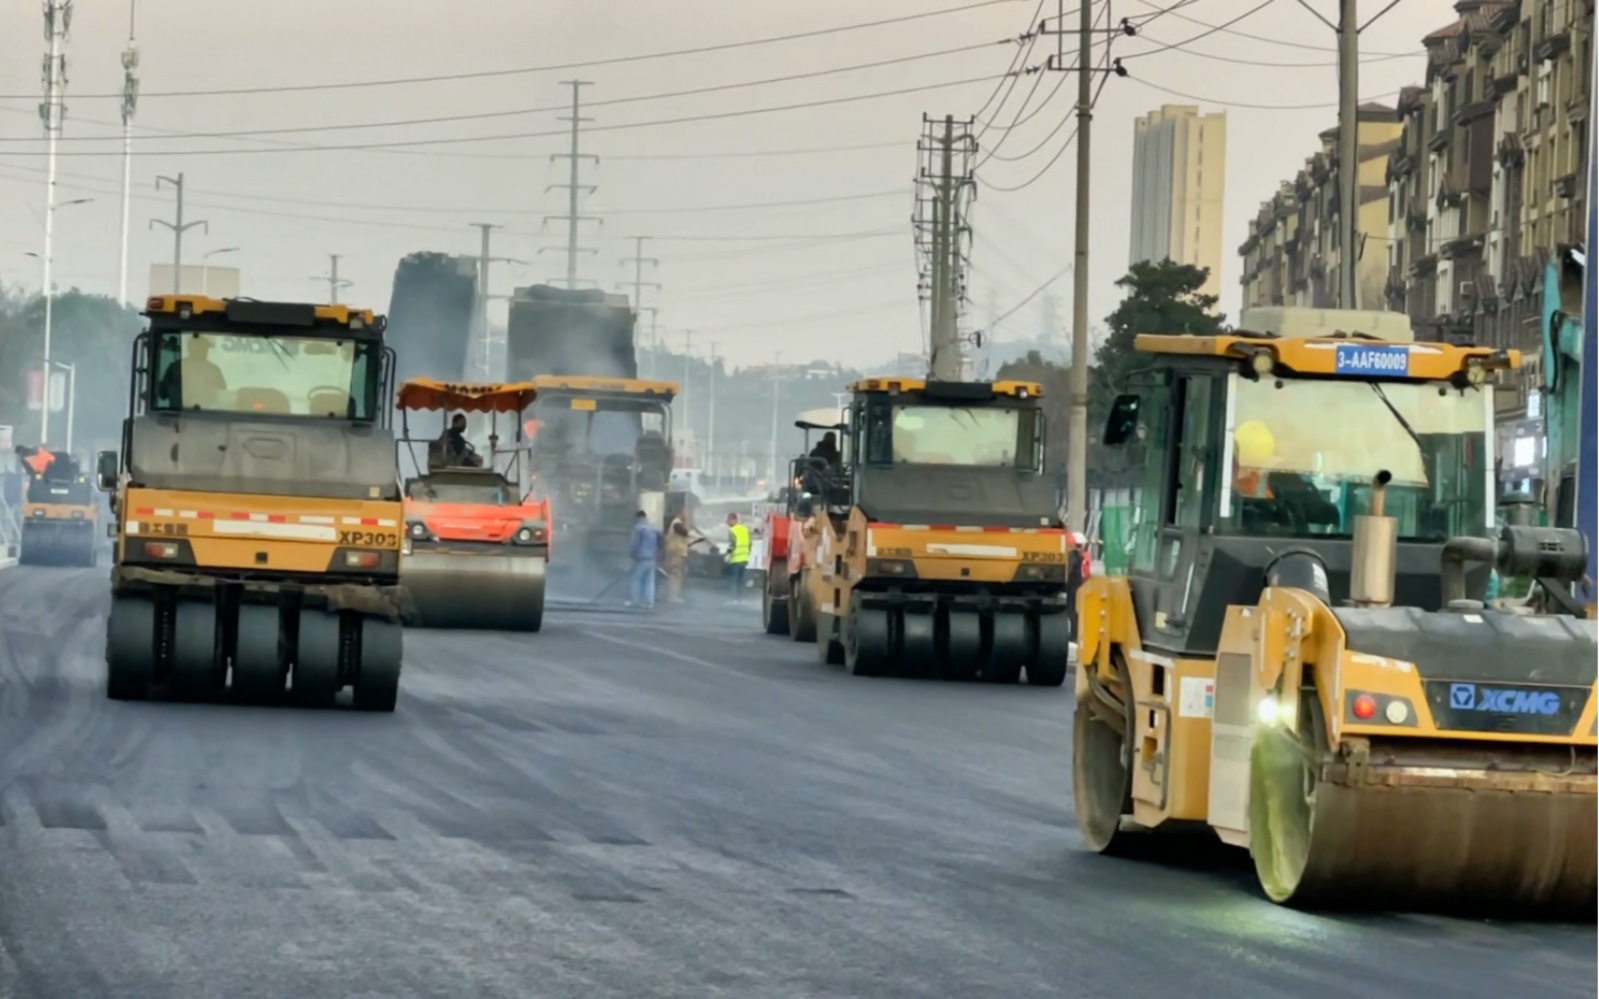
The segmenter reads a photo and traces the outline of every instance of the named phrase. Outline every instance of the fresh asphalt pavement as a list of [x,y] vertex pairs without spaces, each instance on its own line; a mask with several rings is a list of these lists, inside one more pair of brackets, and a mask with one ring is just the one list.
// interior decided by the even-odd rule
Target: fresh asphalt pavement
[[1326,917],[1289,911],[1262,900],[1244,863],[1202,870],[1114,860],[1087,853],[1074,827],[1070,793],[1071,691],[853,679],[815,661],[811,648],[759,634],[755,606],[635,615],[552,606],[540,635],[408,632],[400,706],[395,714],[107,701],[102,681],[106,571],[15,568],[0,572],[0,998],[334,997],[975,997],[1452,997],[1595,996],[1596,928],[1459,921],[1433,916]]

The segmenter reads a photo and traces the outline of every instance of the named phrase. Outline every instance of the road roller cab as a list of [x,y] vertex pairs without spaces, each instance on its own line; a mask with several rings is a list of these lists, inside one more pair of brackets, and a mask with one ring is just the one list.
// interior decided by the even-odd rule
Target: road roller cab
[[21,564],[91,566],[97,563],[101,544],[99,500],[92,482],[82,471],[76,458],[68,452],[18,445],[16,450],[28,482],[22,495],[19,558]]
[[[1584,542],[1575,531],[1495,526],[1492,373],[1520,365],[1517,353],[1430,343],[1387,343],[1360,334],[1297,339],[1244,333],[1219,336],[1140,336],[1135,343],[1152,360],[1113,405],[1103,438],[1144,468],[1127,576],[1089,576],[1078,595],[1080,645],[1074,749],[1076,816],[1089,847],[1107,853],[1185,841],[1150,833],[1196,832],[1251,851],[1264,892],[1278,903],[1425,908],[1485,905],[1490,911],[1592,909],[1595,890],[1595,621],[1585,620],[1570,587],[1584,572]],[[1482,603],[1489,570],[1538,579],[1546,600],[1510,610]]]
[[654,527],[662,531],[686,499],[670,485],[673,464],[671,408],[679,386],[665,381],[542,374],[532,380],[538,394],[532,408],[530,462],[534,494],[548,503],[563,547],[577,556],[562,565],[586,564],[621,572],[631,563],[628,554],[636,513],[644,509]]
[[814,613],[818,656],[858,675],[928,676],[1015,684],[1025,667],[1030,685],[1060,686],[1066,674],[1070,634],[1065,588],[1068,538],[1057,508],[1053,484],[1042,472],[1045,425],[1038,384],[1015,381],[960,383],[882,376],[853,384],[841,463],[834,470],[807,469],[809,504],[815,527],[800,575],[800,616]]
[[401,666],[399,566],[403,512],[394,440],[389,424],[393,352],[383,345],[384,318],[352,307],[169,295],[147,300],[148,327],[133,342],[133,383],[119,452],[101,452],[98,463],[99,488],[115,494],[116,550],[106,648],[108,696],[141,699],[156,689],[184,697],[209,698],[228,688],[243,702],[275,702],[288,690],[301,705],[325,705],[348,685],[359,709],[393,711]]
[[[403,384],[397,398],[402,417],[402,465],[409,473],[405,483],[405,538],[401,566],[407,606],[406,620],[410,625],[536,632],[541,628],[547,565],[551,547],[549,503],[529,497],[522,414],[531,408],[538,392],[532,383],[451,383],[416,378]],[[456,416],[487,417],[487,453],[453,454],[442,433],[433,435],[413,426],[426,411],[439,413],[442,432]],[[498,431],[502,420],[512,428],[511,447],[502,448]]]
[[[812,437],[831,434],[836,441],[847,437],[848,423],[842,419],[827,424],[801,419],[793,425],[803,433],[804,452],[790,462],[788,483],[781,491],[780,502],[766,512],[763,531],[767,540],[768,562],[763,582],[762,625],[767,634],[787,635],[799,642],[815,641],[815,618],[811,604],[799,591],[809,555],[814,554],[819,522],[818,499],[831,490],[845,489],[841,452],[837,461],[812,456]],[[847,494],[838,496],[847,502]]]

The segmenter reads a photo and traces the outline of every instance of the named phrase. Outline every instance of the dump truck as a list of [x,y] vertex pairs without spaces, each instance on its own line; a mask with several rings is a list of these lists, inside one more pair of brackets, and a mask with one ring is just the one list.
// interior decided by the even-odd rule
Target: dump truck
[[1056,504],[1053,483],[1043,472],[1044,414],[1039,405],[1041,386],[1023,381],[951,382],[880,376],[851,384],[848,423],[839,466],[812,466],[802,478],[807,494],[796,515],[815,521],[796,592],[809,604],[799,613],[813,615],[817,657],[857,676],[916,676],[1016,684],[1025,670],[1029,685],[1061,686],[1067,671],[1071,627],[1066,596],[1068,536]]
[[[414,474],[405,478],[405,535],[401,565],[408,625],[437,628],[468,628],[539,632],[545,603],[545,579],[551,544],[549,503],[527,497],[525,451],[520,415],[531,407],[538,391],[532,383],[456,383],[417,378],[401,385],[397,403],[402,419],[402,444],[408,448]],[[453,414],[487,414],[490,418],[487,453],[451,454],[443,435]],[[415,437],[412,415],[439,412],[443,423],[435,435]],[[510,425],[511,439],[503,449],[498,432],[501,418]]]
[[670,488],[672,401],[679,389],[673,382],[626,379],[548,375],[532,378],[537,394],[526,429],[531,431],[530,462],[535,497],[548,504],[563,548],[591,565],[620,572],[627,568],[630,537],[637,511],[643,510],[659,530],[681,509],[685,497]]
[[22,502],[18,560],[21,565],[95,566],[102,541],[100,530],[100,509],[93,482],[82,472],[77,458],[68,452],[18,445],[16,451],[27,479]]
[[482,344],[473,344],[474,316],[478,276],[478,258],[433,252],[417,252],[402,258],[396,266],[384,340],[396,352],[397,364],[395,379],[398,384],[414,378],[435,378],[447,381],[462,381],[481,361]]
[[[1193,842],[1184,831],[1250,851],[1262,891],[1274,902],[1291,905],[1592,913],[1595,895],[1596,625],[1569,594],[1587,559],[1581,535],[1548,527],[1495,527],[1492,379],[1521,363],[1516,352],[1382,339],[1358,330],[1296,337],[1265,330],[1213,336],[1143,335],[1134,344],[1151,362],[1112,404],[1103,439],[1145,468],[1128,571],[1087,578],[1077,596],[1080,628],[1073,749],[1076,819],[1088,847],[1104,854],[1146,853]],[[1549,601],[1509,610],[1483,605],[1490,570],[1536,577]]]
[[97,484],[115,495],[116,545],[105,653],[107,692],[112,699],[135,700],[158,694],[203,700],[228,692],[245,703],[273,703],[287,695],[303,706],[327,705],[347,686],[358,709],[387,712],[395,708],[401,670],[400,567],[404,513],[392,421],[394,353],[384,343],[385,320],[371,312],[342,306],[169,295],[149,298],[144,313],[150,326],[134,340],[133,386],[120,450],[98,454]]
[[537,285],[515,289],[509,304],[506,352],[506,379],[526,382],[539,376],[556,375],[627,379],[639,378],[635,339],[636,317],[626,296],[588,289],[566,289]]

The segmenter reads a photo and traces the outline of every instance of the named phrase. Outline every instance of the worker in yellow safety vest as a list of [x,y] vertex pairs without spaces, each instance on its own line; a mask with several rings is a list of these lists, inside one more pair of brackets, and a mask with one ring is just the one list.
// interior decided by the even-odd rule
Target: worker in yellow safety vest
[[730,542],[727,554],[727,566],[732,595],[736,600],[743,592],[745,575],[751,552],[751,535],[748,527],[739,522],[738,514],[730,512],[727,517],[730,537]]

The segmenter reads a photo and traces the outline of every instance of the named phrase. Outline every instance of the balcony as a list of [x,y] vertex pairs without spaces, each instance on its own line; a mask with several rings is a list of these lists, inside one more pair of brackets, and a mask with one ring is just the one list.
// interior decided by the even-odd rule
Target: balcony
[[1490,98],[1472,102],[1457,108],[1452,117],[1455,124],[1461,126],[1466,125],[1486,115],[1491,115],[1495,109],[1497,102]]
[[1482,235],[1463,235],[1445,241],[1440,248],[1439,255],[1441,259],[1450,260],[1460,260],[1470,257],[1481,249],[1484,239]]
[[1436,273],[1438,258],[1436,254],[1430,253],[1413,261],[1410,266],[1410,275],[1413,280],[1429,277]]
[[1532,50],[1533,57],[1540,62],[1552,59],[1568,51],[1572,42],[1569,27],[1546,36],[1535,43]]
[[1569,200],[1575,197],[1579,186],[1579,179],[1577,173],[1573,172],[1558,178],[1551,182],[1551,188],[1556,197]]
[[1427,144],[1428,149],[1435,152],[1440,152],[1449,146],[1451,139],[1451,129],[1446,126],[1437,129],[1428,137]]

